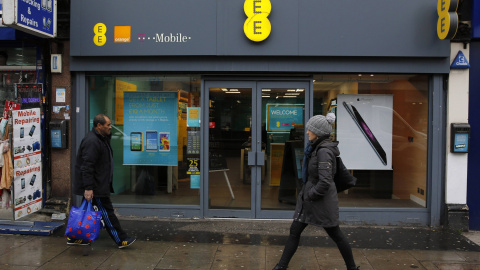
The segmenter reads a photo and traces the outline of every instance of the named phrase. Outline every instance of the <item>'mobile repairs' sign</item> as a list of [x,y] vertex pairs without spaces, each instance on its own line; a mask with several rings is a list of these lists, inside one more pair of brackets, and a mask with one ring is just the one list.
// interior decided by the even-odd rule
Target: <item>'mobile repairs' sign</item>
[[57,36],[57,16],[56,12],[57,0],[3,0],[3,24],[8,26],[43,38],[48,37],[52,38]]

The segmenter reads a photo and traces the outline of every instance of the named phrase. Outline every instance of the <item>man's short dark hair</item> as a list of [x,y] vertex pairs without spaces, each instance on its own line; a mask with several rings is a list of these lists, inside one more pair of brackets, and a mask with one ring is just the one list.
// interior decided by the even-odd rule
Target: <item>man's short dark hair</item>
[[98,124],[105,125],[106,121],[106,118],[107,116],[103,114],[97,114],[94,118],[93,123],[94,127],[97,127]]

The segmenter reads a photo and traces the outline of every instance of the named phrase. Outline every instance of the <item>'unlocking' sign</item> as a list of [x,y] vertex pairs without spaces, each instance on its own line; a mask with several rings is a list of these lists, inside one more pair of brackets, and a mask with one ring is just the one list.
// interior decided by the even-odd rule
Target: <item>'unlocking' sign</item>
[[267,18],[270,14],[272,6],[270,0],[245,0],[244,5],[244,12],[248,18],[246,20],[244,24],[244,32],[247,37],[251,40],[255,42],[260,42],[266,39],[270,35],[271,31],[271,24],[268,18]]

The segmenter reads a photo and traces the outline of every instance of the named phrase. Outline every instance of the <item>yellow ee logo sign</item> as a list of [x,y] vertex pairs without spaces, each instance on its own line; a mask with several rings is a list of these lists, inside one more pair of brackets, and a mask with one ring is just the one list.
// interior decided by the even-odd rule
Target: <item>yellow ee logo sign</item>
[[248,17],[244,24],[244,32],[247,37],[251,40],[255,42],[259,42],[264,40],[270,35],[271,31],[271,24],[268,18],[271,11],[271,4],[270,0],[245,0],[244,5],[244,11],[247,17]]
[[93,31],[95,35],[93,38],[93,42],[98,46],[102,46],[105,45],[107,39],[105,35],[107,28],[105,24],[101,23],[98,23],[94,26]]
[[440,39],[452,39],[456,34],[458,26],[458,14],[456,13],[458,6],[459,0],[438,0],[437,5],[437,12],[439,17],[437,23],[437,34]]

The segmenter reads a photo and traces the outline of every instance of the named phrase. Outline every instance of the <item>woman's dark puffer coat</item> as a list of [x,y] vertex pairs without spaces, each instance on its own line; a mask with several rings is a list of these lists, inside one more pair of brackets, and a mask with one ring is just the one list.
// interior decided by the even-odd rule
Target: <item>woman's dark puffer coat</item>
[[329,139],[325,139],[319,143],[312,152],[308,165],[308,180],[303,186],[298,196],[294,216],[294,220],[309,224],[325,227],[334,227],[338,225],[339,216],[339,212],[337,192],[333,179],[336,166],[336,156],[340,156],[340,152],[337,146],[339,142],[333,142]]

